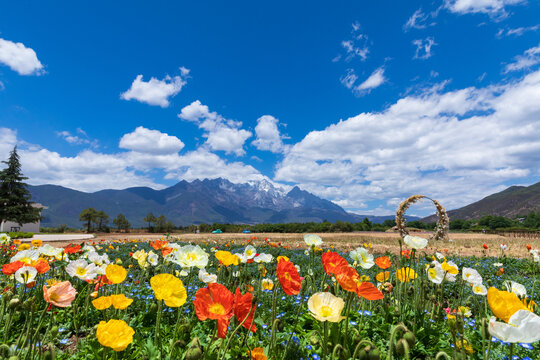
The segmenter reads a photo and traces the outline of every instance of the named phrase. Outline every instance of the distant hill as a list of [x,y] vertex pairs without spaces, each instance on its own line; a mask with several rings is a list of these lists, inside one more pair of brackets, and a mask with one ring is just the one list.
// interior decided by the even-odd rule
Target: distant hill
[[191,182],[184,181],[163,190],[156,190],[146,187],[137,187],[120,190],[104,190],[92,193],[78,191],[55,185],[28,186],[33,200],[47,206],[43,211],[42,226],[49,227],[63,224],[77,228],[83,226],[78,217],[81,211],[89,207],[105,211],[113,219],[120,213],[125,215],[133,227],[144,227],[143,218],[151,211],[156,217],[162,214],[176,225],[186,225],[203,223],[241,223],[245,224],[272,223],[339,221],[350,222],[360,222],[366,217],[373,222],[382,222],[387,219],[393,219],[393,216],[371,216],[349,213],[339,206],[330,201],[318,197],[297,187],[289,191],[280,188],[265,180],[240,184],[234,184],[225,179],[213,179],[195,180]]
[[[451,220],[456,219],[462,219],[467,220],[474,219],[478,219],[486,215],[501,216],[512,218],[526,215],[532,211],[540,211],[540,182],[527,187],[523,186],[512,186],[500,192],[488,196],[476,202],[461,208],[449,211],[448,214]],[[433,215],[421,220],[423,221],[436,221],[436,216]]]

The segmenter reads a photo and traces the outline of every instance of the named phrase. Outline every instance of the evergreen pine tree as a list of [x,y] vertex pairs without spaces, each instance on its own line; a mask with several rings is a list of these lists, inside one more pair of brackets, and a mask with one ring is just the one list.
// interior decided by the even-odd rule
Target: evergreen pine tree
[[29,178],[22,176],[21,167],[16,145],[9,157],[8,161],[1,161],[8,166],[0,172],[0,224],[4,221],[10,221],[15,222],[22,226],[25,223],[32,223],[37,222],[40,218],[40,209],[36,208],[31,205],[31,195],[26,185],[23,181]]

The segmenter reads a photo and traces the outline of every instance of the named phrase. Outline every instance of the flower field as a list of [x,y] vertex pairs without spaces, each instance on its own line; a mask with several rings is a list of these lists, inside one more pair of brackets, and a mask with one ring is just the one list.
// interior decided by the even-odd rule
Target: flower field
[[[443,242],[405,234],[399,241],[400,254],[374,253],[372,244],[367,243],[349,251],[335,249],[322,238],[307,234],[303,242],[292,246],[254,237],[242,242],[231,240],[224,244],[211,242],[195,245],[173,238],[145,242],[126,239],[108,243],[100,241],[57,248],[37,241],[25,245],[2,234],[1,257],[2,264],[0,318],[0,357],[8,359],[369,359],[540,359],[540,318],[536,313],[537,283],[540,257],[534,248],[528,244],[529,258],[517,259],[506,256],[508,244],[500,244],[498,249],[485,249],[480,242],[477,246],[486,256],[464,257],[446,254]],[[440,245],[440,251],[425,251],[430,248]]]

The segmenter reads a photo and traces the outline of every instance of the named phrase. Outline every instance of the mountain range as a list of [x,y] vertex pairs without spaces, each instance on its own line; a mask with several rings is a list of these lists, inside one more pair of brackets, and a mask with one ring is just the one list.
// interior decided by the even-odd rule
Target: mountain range
[[[456,219],[462,219],[466,220],[479,219],[485,215],[502,216],[509,218],[524,216],[533,211],[540,211],[540,182],[529,186],[512,186],[500,192],[488,196],[478,201],[458,209],[448,211],[448,215],[451,220]],[[428,222],[436,221],[436,216],[432,215],[421,220]]]
[[46,206],[42,213],[42,226],[47,227],[65,224],[71,227],[82,227],[78,217],[82,210],[91,207],[102,210],[110,216],[111,220],[121,213],[126,216],[133,227],[144,227],[143,218],[151,211],[156,217],[162,214],[176,225],[187,225],[203,223],[233,223],[242,224],[273,223],[338,221],[359,222],[366,218],[373,222],[382,222],[395,216],[382,216],[360,215],[346,212],[343,208],[330,201],[320,198],[295,186],[290,190],[279,187],[266,180],[237,184],[221,178],[213,179],[195,180],[191,182],[182,181],[173,186],[160,190],[156,190],[146,187],[135,187],[122,190],[103,190],[92,193],[83,192],[55,185],[28,186],[33,201]]

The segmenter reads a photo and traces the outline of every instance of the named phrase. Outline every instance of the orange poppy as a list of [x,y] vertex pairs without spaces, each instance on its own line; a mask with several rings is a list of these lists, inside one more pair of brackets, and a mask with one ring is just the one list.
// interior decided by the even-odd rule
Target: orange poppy
[[230,319],[233,314],[233,304],[234,298],[232,293],[223,285],[215,283],[211,283],[205,288],[200,288],[196,293],[193,303],[195,307],[195,312],[198,318],[203,321],[207,319],[217,320],[218,332],[218,338],[225,338]]
[[284,292],[288,295],[296,295],[300,292],[301,286],[301,279],[297,270],[293,263],[287,260],[282,259],[278,263],[276,272]]
[[7,264],[2,265],[2,272],[6,275],[11,275],[15,273],[18,269],[26,265],[25,264],[25,263],[21,261],[14,261],[14,262]]
[[356,292],[357,287],[360,282],[359,275],[357,271],[352,267],[348,265],[344,265],[346,266],[341,266],[336,269],[334,273],[337,281],[344,290],[351,292]]
[[260,347],[257,347],[250,351],[248,349],[248,354],[249,354],[252,360],[267,360],[267,358],[265,354],[264,353],[264,349]]
[[50,266],[47,261],[43,259],[40,259],[34,262],[33,262],[31,266],[32,266],[39,272],[37,273],[43,274],[50,270]]
[[382,256],[384,257],[378,257],[375,261],[375,262],[380,269],[387,269],[391,266],[392,262],[390,260],[387,256]]
[[327,252],[322,254],[322,261],[323,267],[325,271],[328,275],[335,274],[337,269],[342,266],[346,266],[349,264],[348,263],[345,259],[335,252]]
[[173,248],[168,247],[164,247],[161,251],[163,257],[167,256],[169,254],[173,251]]
[[362,297],[368,300],[377,300],[382,299],[385,297],[384,296],[380,290],[373,284],[369,282],[363,282],[358,285],[357,289],[357,293],[358,297]]
[[160,250],[164,248],[168,245],[168,243],[170,242],[166,241],[157,240],[153,242],[150,242],[151,247],[155,249],[156,250]]
[[78,252],[81,250],[81,245],[71,244],[70,244],[64,248],[64,252],[67,254],[77,253]]
[[253,332],[256,332],[256,327],[253,321],[254,315],[257,304],[253,302],[253,296],[249,291],[242,295],[239,288],[237,288],[234,295],[234,301],[233,312],[235,316],[239,323],[244,322],[242,326],[247,329],[249,329]]

